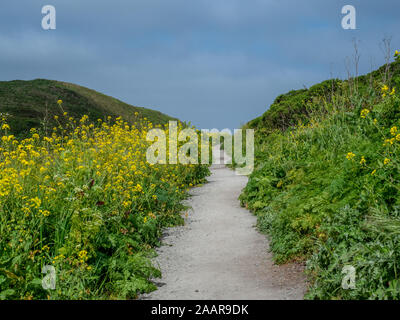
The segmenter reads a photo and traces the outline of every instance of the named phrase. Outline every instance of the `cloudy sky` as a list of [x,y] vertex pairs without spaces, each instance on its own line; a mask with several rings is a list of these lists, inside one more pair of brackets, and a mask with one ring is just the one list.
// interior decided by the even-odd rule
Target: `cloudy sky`
[[[381,44],[383,38],[391,36],[393,50],[400,48],[400,1],[394,0],[202,0],[0,0],[0,80],[45,78],[76,83],[118,98],[130,104],[153,108],[181,119],[190,121],[201,128],[235,128],[263,113],[278,94],[313,84],[331,77],[346,78],[345,60],[353,55],[353,38],[357,39],[361,55],[360,73],[367,73],[385,62]],[[357,9],[357,30],[343,30],[341,26],[341,8],[349,3]],[[57,11],[57,30],[44,31],[41,26],[43,5],[54,5]]]

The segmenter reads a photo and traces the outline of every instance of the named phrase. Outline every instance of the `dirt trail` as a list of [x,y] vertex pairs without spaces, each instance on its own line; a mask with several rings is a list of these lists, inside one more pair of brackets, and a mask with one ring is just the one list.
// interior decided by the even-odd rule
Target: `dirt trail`
[[247,182],[247,177],[237,175],[231,170],[223,165],[213,165],[211,168],[212,174],[208,179],[208,183],[191,191],[192,196],[188,202],[191,207],[185,226],[167,229],[163,242],[163,246],[157,250],[159,254],[155,262],[159,263],[163,276],[157,284],[159,289],[147,295],[143,295],[141,299],[213,299],[252,299],[256,300],[271,299],[302,299],[305,291],[305,280],[301,266],[294,264],[279,266],[273,264],[266,237],[255,230],[256,217],[245,209],[240,207],[238,197]]

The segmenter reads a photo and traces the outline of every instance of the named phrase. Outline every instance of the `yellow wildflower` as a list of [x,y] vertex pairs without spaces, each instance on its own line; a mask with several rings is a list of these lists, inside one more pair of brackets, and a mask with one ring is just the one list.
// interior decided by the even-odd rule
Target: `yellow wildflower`
[[367,109],[363,109],[361,112],[360,116],[362,117],[360,118],[366,118],[366,117],[370,112],[371,111]]
[[41,200],[37,197],[30,199],[31,205],[31,207],[39,208],[41,204]]
[[349,152],[346,156],[347,160],[352,160],[355,156],[356,155],[352,152]]
[[395,138],[391,138],[393,139],[386,139],[383,145],[386,146],[388,144],[393,145],[393,144],[395,140]]
[[130,206],[131,206],[132,202],[127,200],[123,201],[123,206],[126,208]]
[[82,263],[88,259],[87,255],[87,251],[86,250],[82,250],[78,253],[78,257],[81,259],[81,263]]
[[39,210],[40,215],[41,214],[45,217],[49,216],[50,214],[51,213],[47,210]]
[[155,219],[156,219],[156,215],[153,214],[155,213],[150,213],[148,214],[150,218]]

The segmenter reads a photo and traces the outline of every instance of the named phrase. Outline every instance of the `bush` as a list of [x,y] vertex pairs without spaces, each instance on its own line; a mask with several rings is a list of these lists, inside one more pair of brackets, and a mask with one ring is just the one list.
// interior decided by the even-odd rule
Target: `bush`
[[[94,126],[85,115],[79,122],[71,118],[67,127],[54,127],[52,136],[46,136],[32,128],[30,137],[20,140],[9,134],[10,126],[3,120],[1,125],[0,166],[0,299],[119,299],[136,298],[139,293],[156,289],[149,279],[160,276],[160,271],[151,264],[149,259],[154,254],[152,248],[158,245],[162,228],[184,223],[179,213],[185,208],[181,203],[189,187],[203,181],[209,171],[207,166],[197,165],[150,165],[146,160],[146,151],[149,144],[146,140],[147,130],[153,127],[151,123],[144,121],[135,125],[129,125],[121,119],[100,121]],[[42,269],[46,265],[53,265],[57,273],[56,290],[44,290],[41,285]]]

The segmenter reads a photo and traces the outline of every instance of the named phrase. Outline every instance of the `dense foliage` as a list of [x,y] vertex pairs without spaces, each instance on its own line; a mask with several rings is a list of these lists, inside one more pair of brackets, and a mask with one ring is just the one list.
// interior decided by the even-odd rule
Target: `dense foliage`
[[[400,293],[400,131],[400,57],[396,51],[396,61],[389,67],[393,72],[391,80],[386,82],[377,76],[379,72],[351,81],[334,82],[338,87],[330,93],[316,96],[306,102],[311,112],[296,125],[278,129],[262,128],[261,122],[256,122],[256,168],[240,198],[241,202],[257,214],[259,228],[267,233],[271,240],[271,249],[277,262],[282,263],[294,260],[306,260],[311,282],[307,297],[315,299],[400,299]],[[343,269],[348,264],[356,269],[356,289],[342,289]],[[273,119],[276,108],[270,112]]]
[[[118,299],[135,298],[141,292],[147,292],[156,288],[149,280],[160,275],[160,271],[151,264],[152,248],[158,245],[162,228],[183,223],[181,215],[184,208],[180,201],[186,197],[188,188],[203,181],[209,171],[207,166],[197,165],[151,165],[146,160],[146,151],[150,143],[146,141],[146,131],[154,126],[146,120],[130,125],[119,118],[113,121],[110,116],[106,121],[99,120],[93,125],[85,115],[78,121],[73,119],[66,112],[54,120],[60,124],[52,129],[53,133],[47,136],[33,128],[28,138],[16,139],[10,132],[10,126],[4,117],[1,122],[0,155],[0,299]],[[46,264],[56,267],[56,290],[43,290],[42,285],[42,270]],[[60,117],[65,118],[66,126],[61,126]]]

